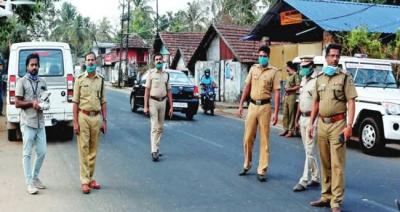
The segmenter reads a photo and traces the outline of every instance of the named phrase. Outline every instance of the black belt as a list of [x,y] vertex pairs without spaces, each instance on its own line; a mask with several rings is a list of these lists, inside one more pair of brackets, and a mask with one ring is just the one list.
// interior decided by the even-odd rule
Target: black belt
[[256,105],[260,105],[269,104],[270,103],[270,99],[256,100],[250,99],[250,102]]
[[167,98],[167,96],[162,97],[158,97],[152,96],[150,98],[157,101],[161,101],[160,102]]

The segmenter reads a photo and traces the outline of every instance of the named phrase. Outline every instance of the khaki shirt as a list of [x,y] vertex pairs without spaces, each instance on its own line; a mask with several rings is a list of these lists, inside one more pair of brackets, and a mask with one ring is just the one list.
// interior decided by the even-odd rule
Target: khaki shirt
[[245,81],[246,84],[250,83],[251,84],[251,88],[250,97],[254,100],[270,99],[271,98],[271,94],[273,90],[279,90],[280,88],[280,78],[278,73],[278,69],[272,66],[267,66],[269,67],[264,68],[258,64],[256,64],[251,67],[248,75]]
[[106,103],[104,84],[103,85],[103,92],[100,96],[101,89],[101,85],[104,78],[96,73],[93,78],[89,78],[87,72],[86,72],[77,77],[74,86],[74,93],[72,101],[78,104],[79,109],[89,111],[100,111],[102,104]]
[[347,100],[353,99],[357,97],[357,93],[353,81],[352,76],[344,73],[339,69],[334,76],[330,77],[322,73],[318,77],[316,83],[315,89],[313,95],[313,99],[319,102],[319,114],[324,117],[328,117],[336,114],[343,113],[347,112]]
[[315,77],[310,77],[308,80],[305,76],[302,81],[300,86],[301,86],[300,90],[299,103],[300,110],[302,113],[306,113],[311,111],[312,107],[313,97],[313,93],[315,89],[316,79]]
[[163,70],[161,71],[156,70],[158,69],[151,69],[146,81],[145,87],[150,89],[150,96],[152,96],[160,98],[167,96],[167,92],[171,89],[171,86],[169,82],[169,77],[168,73]]
[[[293,75],[289,75],[289,78],[288,76],[287,81],[285,87],[286,89],[296,87],[294,86],[299,86],[301,82],[300,78],[298,74],[291,74]],[[294,95],[294,92],[293,93]]]
[[[24,100],[27,101],[39,100],[43,92],[47,90],[46,82],[41,78],[39,76],[37,81],[33,81],[26,75],[18,80],[16,86],[16,97],[23,97]],[[33,108],[28,108],[26,109],[21,109],[20,117],[20,121],[21,125],[26,125],[33,128],[44,128],[44,118],[42,110],[37,110]]]

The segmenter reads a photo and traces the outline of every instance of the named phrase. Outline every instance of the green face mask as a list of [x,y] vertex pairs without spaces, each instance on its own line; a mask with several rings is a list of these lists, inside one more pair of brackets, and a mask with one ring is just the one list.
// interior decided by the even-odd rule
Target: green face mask
[[157,70],[161,70],[163,67],[163,63],[156,63],[155,66]]
[[301,76],[305,76],[307,77],[311,75],[312,71],[310,67],[302,67],[299,72],[299,73]]
[[86,71],[89,73],[93,73],[96,69],[96,64],[91,65],[93,66],[86,66]]

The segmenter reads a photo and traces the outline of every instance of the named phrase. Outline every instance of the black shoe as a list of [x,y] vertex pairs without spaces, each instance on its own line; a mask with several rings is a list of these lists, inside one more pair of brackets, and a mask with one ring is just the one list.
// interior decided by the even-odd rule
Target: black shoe
[[306,187],[305,187],[299,183],[297,184],[293,187],[293,191],[295,192],[299,192],[307,190],[306,189]]
[[399,199],[395,199],[395,204],[396,204],[399,211],[400,211],[400,200]]
[[154,152],[151,154],[153,162],[155,162],[159,160],[159,157],[157,152]]
[[313,181],[310,181],[307,185],[307,187],[319,187],[320,185],[321,184],[317,181],[311,180]]
[[310,205],[314,207],[330,207],[330,202],[328,201],[323,201],[320,199],[318,199],[318,200],[310,202]]
[[248,169],[243,169],[242,172],[239,173],[239,176],[244,176],[248,174],[246,173],[250,170]]
[[266,177],[267,176],[258,174],[257,177],[258,181],[262,182],[266,182]]

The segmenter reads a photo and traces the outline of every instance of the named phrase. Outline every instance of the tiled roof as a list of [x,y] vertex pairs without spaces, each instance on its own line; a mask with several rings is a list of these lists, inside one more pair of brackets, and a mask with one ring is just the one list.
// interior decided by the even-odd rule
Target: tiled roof
[[[140,48],[149,49],[150,47],[150,45],[143,40],[143,39],[138,36],[133,36],[129,38],[128,44],[129,48]],[[123,42],[123,48],[125,48],[126,44],[126,39],[124,39]],[[116,43],[116,48],[119,49],[120,45],[120,43]]]
[[174,58],[176,54],[178,49],[180,49],[184,57],[185,63],[187,63],[198,46],[204,35],[204,33],[198,32],[182,32],[178,33],[168,32],[162,32],[161,31],[160,36],[162,42],[166,47],[170,53],[170,58]]
[[250,33],[251,28],[249,27],[229,25],[215,25],[215,29],[231,50],[237,58],[239,62],[245,63],[249,63],[256,62],[257,56],[257,51],[259,47],[259,43],[255,41],[243,41],[240,39]]

